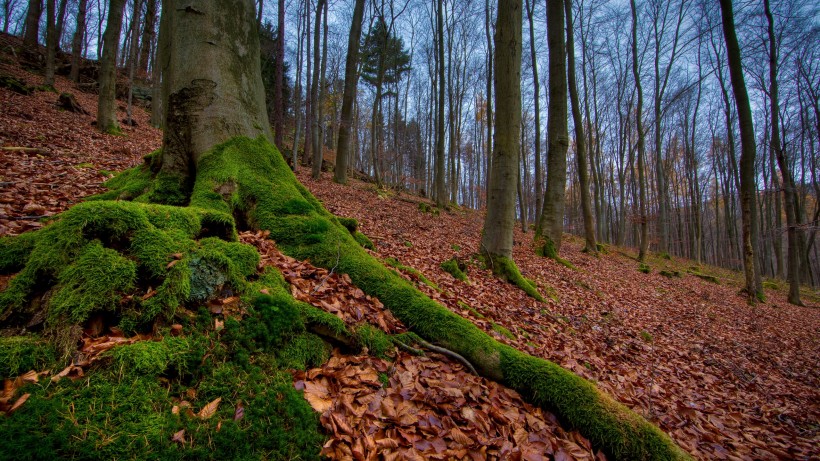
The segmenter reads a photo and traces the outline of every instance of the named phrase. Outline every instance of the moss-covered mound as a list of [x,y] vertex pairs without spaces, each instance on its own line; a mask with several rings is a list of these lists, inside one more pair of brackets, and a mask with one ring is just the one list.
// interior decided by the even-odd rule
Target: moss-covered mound
[[[200,159],[190,198],[180,182],[151,173],[153,160],[114,179],[110,185],[115,188],[104,197],[189,205],[185,208],[105,201],[78,206],[61,216],[54,224],[31,236],[2,241],[0,245],[0,271],[9,272],[23,269],[0,296],[0,321],[13,319],[21,324],[36,315],[38,298],[51,322],[77,322],[96,311],[111,312],[135,324],[159,316],[171,316],[178,305],[196,306],[224,285],[247,294],[257,260],[244,246],[235,242],[235,226],[269,230],[280,249],[291,256],[348,274],[362,290],[380,299],[402,322],[425,339],[457,352],[470,361],[481,374],[515,388],[534,403],[553,411],[615,459],[684,459],[688,456],[655,426],[601,392],[591,383],[546,360],[534,358],[497,342],[474,325],[427,297],[402,277],[366,252],[344,225],[328,212],[297,180],[275,148],[263,139],[237,138],[216,147]],[[281,401],[286,415],[291,401],[286,392],[275,398],[270,392],[277,392],[275,367],[251,352],[277,349],[265,339],[276,331],[278,322],[266,322],[264,313],[257,312],[253,328],[225,320],[224,331],[209,333],[220,338],[206,341],[210,348],[224,348],[223,356],[208,350],[212,357],[222,357],[222,365],[188,379],[199,379],[197,398],[256,398],[262,392],[253,373],[263,373],[267,399]],[[30,431],[37,431],[33,421],[49,417],[63,422],[67,413],[60,408],[88,388],[66,384],[65,398],[58,395],[61,387],[44,389],[43,404],[53,406],[45,411],[35,404],[13,417],[30,418]],[[323,356],[317,342],[297,331],[292,333],[273,356],[299,365]],[[198,427],[212,422],[196,421],[175,426],[191,432],[191,446],[211,449],[205,457],[217,456],[213,433],[198,440]],[[82,449],[64,448],[78,441],[68,423],[65,430],[58,431],[60,453],[82,458]],[[345,327],[314,311],[301,309],[302,321],[341,331]],[[126,363],[152,373],[181,375],[177,368],[135,359]],[[113,389],[99,391],[107,401],[118,398],[119,373],[114,372],[98,384]],[[258,302],[256,307],[286,305],[293,302],[286,291]],[[285,419],[251,429],[258,432],[293,428],[297,423]],[[175,457],[177,446],[166,441],[151,449],[168,449],[154,458],[188,457],[192,450]],[[376,350],[385,340],[365,329],[361,342]],[[279,453],[265,447],[251,445],[252,457],[276,458]],[[165,388],[147,382],[144,393],[159,401]],[[512,267],[504,267],[515,282],[539,292]],[[144,448],[151,436],[140,440],[123,440],[137,449]],[[153,280],[156,294],[142,296],[146,280]],[[220,369],[225,383],[210,379]],[[288,448],[305,445],[297,440],[289,439]],[[88,418],[103,418],[101,410],[89,413]],[[241,432],[241,421],[225,434]],[[116,411],[107,421],[120,421]],[[299,414],[299,421],[311,421],[308,416]],[[164,414],[154,424],[166,424]],[[83,432],[86,440],[99,435]],[[121,425],[122,434],[134,432]],[[169,364],[174,353],[167,349]],[[122,425],[132,422],[123,415]],[[98,283],[101,278],[116,283]],[[134,409],[148,410],[134,403]]]

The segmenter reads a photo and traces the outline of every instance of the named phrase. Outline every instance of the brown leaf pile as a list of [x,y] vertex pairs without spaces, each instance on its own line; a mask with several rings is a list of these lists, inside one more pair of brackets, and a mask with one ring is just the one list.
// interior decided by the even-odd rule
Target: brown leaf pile
[[[315,410],[321,413],[321,422],[331,435],[321,454],[334,459],[376,460],[472,459],[541,460],[551,456],[557,459],[596,459],[588,441],[576,432],[566,432],[559,425],[554,415],[525,403],[517,393],[495,383],[468,373],[461,366],[440,355],[420,357],[399,353],[393,363],[369,356],[344,356],[336,352],[323,367],[310,370],[297,378],[296,387],[304,391],[306,398]],[[597,459],[606,459],[600,452]]]
[[[537,283],[543,294],[551,287],[559,301],[540,303],[471,262],[468,270],[469,284],[462,283],[440,269],[439,264],[455,256],[468,262],[478,251],[483,214],[459,209],[436,216],[418,211],[419,197],[406,196],[388,199],[379,196],[372,185],[353,180],[346,186],[336,185],[327,175],[317,181],[302,173],[298,178],[335,214],[359,219],[360,229],[376,243],[379,257],[392,257],[420,271],[442,289],[440,293],[420,283],[418,287],[455,312],[467,318],[500,341],[558,364],[592,380],[613,397],[659,425],[678,443],[696,457],[719,459],[816,459],[820,414],[820,309],[789,306],[782,291],[768,292],[769,302],[750,308],[739,293],[738,274],[709,269],[723,280],[720,286],[691,276],[672,280],[657,274],[659,261],[651,274],[638,273],[636,261],[617,251],[596,258],[582,252],[582,241],[567,235],[560,252],[576,269],[533,255],[532,236],[515,229],[514,257],[523,274]],[[682,261],[670,268],[683,271],[693,263]],[[495,325],[504,326],[514,338],[507,338]]]
[[261,255],[260,266],[273,265],[281,271],[286,281],[291,284],[291,293],[297,299],[334,314],[351,327],[365,322],[373,325],[390,334],[406,331],[402,324],[383,305],[379,300],[366,294],[353,284],[349,276],[313,266],[309,262],[296,260],[281,253],[272,241],[267,239],[268,232],[245,232],[240,235],[241,242],[255,246]]
[[[110,177],[106,172],[117,172],[140,163],[143,156],[160,147],[162,133],[149,125],[150,115],[144,110],[135,106],[133,114],[137,127],[122,125],[123,136],[103,134],[90,124],[96,120],[97,95],[83,93],[64,77],[58,76],[54,85],[59,92],[68,92],[74,94],[78,102],[90,114],[84,115],[60,110],[55,106],[59,93],[36,91],[28,97],[0,87],[0,235],[15,234],[42,227],[40,219],[63,211],[86,196],[102,192],[101,183]],[[0,75],[9,75],[33,87],[42,84],[42,77],[23,71],[20,67],[0,61]],[[119,102],[118,119],[125,119],[125,103]],[[13,58],[9,53],[3,57]]]

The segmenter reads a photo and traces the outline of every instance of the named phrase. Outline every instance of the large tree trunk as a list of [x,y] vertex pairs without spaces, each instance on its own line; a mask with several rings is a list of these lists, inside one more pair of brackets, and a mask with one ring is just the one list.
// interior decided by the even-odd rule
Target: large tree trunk
[[117,55],[122,22],[123,10],[126,0],[111,0],[106,28],[103,38],[103,45],[100,63],[99,90],[97,122],[97,129],[105,133],[115,133],[119,131],[119,125],[117,119],[116,88],[117,62]]
[[71,67],[69,79],[75,82],[79,82],[79,74],[86,24],[87,0],[80,0],[78,6],[78,10],[74,35],[72,41],[72,52]]
[[643,91],[640,78],[639,67],[639,58],[637,49],[637,9],[635,4],[635,0],[631,0],[632,26],[632,67],[636,88],[637,96],[636,119],[637,134],[638,138],[637,143],[638,159],[637,157],[638,169],[638,179],[640,218],[640,244],[638,260],[644,262],[648,248],[648,226],[645,172],[645,133],[643,127],[642,113],[643,101]]
[[255,138],[261,135],[272,141],[265,104],[259,56],[258,26],[255,20],[256,10],[251,0],[228,0],[195,2],[164,0],[162,22],[173,35],[167,42],[167,53],[163,54],[164,65],[163,90],[166,100],[161,173],[177,178],[186,193],[192,185],[200,156],[214,146],[237,136]]
[[577,81],[575,71],[574,30],[573,26],[571,0],[565,0],[566,27],[568,66],[568,84],[575,134],[576,157],[577,163],[582,211],[585,233],[585,250],[597,254],[597,246],[594,223],[592,215],[589,188],[589,182],[586,147],[585,143],[582,119],[577,89]]
[[42,13],[42,0],[29,0],[25,23],[25,31],[23,39],[25,47],[32,50],[36,50],[39,38],[39,26]]
[[137,77],[143,79],[147,78],[151,50],[155,39],[156,13],[157,0],[147,0],[145,18],[139,53],[139,64]]
[[742,224],[743,256],[746,290],[750,302],[753,303],[763,296],[761,288],[756,281],[756,266],[753,242],[753,229],[756,225],[755,219],[756,197],[755,164],[756,151],[755,138],[752,115],[744,77],[739,46],[735,30],[733,13],[731,0],[720,0],[724,33],[732,87],[738,112],[741,140],[740,177],[741,212]]
[[540,253],[545,256],[556,257],[560,251],[563,229],[565,191],[566,185],[566,155],[568,147],[567,106],[567,78],[565,36],[564,31],[564,13],[563,0],[552,0],[547,3],[547,30],[549,54],[549,95],[547,137],[548,144],[547,159],[547,182],[540,222],[536,230],[536,238]]
[[[519,174],[519,138],[521,118],[521,93],[520,86],[522,35],[522,6],[520,0],[499,0],[495,44],[495,90],[497,123],[495,140],[492,156],[492,171],[490,175],[487,211],[484,223],[480,250],[491,260],[501,258],[512,259],[513,231],[515,220],[515,202],[517,178]],[[443,107],[438,110],[443,113]]]
[[[783,181],[784,202],[786,214],[788,246],[788,277],[790,286],[788,298],[789,302],[796,305],[802,305],[800,297],[800,262],[799,239],[797,225],[797,214],[795,208],[796,203],[794,188],[794,183],[780,138],[780,131],[777,66],[777,47],[774,30],[774,19],[770,9],[770,0],[764,0],[764,6],[768,24],[769,54],[770,93],[771,115],[771,143],[770,147],[776,157]],[[776,172],[772,171],[773,177]]]
[[346,60],[344,88],[339,127],[338,143],[334,176],[334,182],[346,184],[348,166],[351,149],[350,143],[353,118],[353,104],[357,94],[359,49],[365,0],[356,0],[354,8],[353,15],[348,41],[348,48]]

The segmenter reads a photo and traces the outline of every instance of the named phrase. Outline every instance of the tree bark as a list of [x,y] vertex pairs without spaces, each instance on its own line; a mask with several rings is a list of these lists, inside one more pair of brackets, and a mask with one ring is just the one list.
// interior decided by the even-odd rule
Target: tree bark
[[763,296],[761,288],[756,281],[756,266],[753,242],[753,228],[757,225],[754,219],[756,204],[755,159],[756,155],[755,135],[752,115],[743,72],[740,50],[736,34],[731,0],[720,0],[724,36],[726,44],[731,81],[737,107],[741,138],[740,179],[741,211],[743,242],[743,256],[745,279],[745,288],[751,304]]
[[46,61],[44,81],[44,85],[53,87],[55,79],[55,63],[58,37],[56,27],[56,0],[46,0],[47,18]]
[[642,113],[643,103],[643,91],[640,79],[639,66],[639,60],[637,48],[637,12],[635,0],[630,1],[632,17],[632,67],[636,88],[637,96],[636,119],[637,134],[638,138],[637,143],[638,159],[638,180],[640,216],[640,246],[638,260],[641,262],[645,261],[646,255],[648,248],[648,226],[645,172],[645,135],[643,127]]
[[179,178],[180,182],[190,187],[201,155],[216,145],[237,136],[255,138],[261,135],[272,142],[266,110],[259,55],[258,25],[255,20],[255,6],[252,0],[230,0],[191,2],[164,0],[162,21],[173,35],[167,42],[168,52],[164,57],[167,67],[163,80],[163,93],[167,95],[161,172]]
[[595,236],[595,225],[592,214],[589,190],[589,180],[586,149],[580,105],[578,95],[575,68],[574,30],[573,25],[571,0],[565,0],[566,27],[568,67],[568,84],[575,135],[576,156],[578,172],[582,212],[585,234],[585,250],[597,254],[597,244]]
[[[484,223],[481,244],[481,251],[492,260],[499,258],[512,259],[513,231],[515,220],[515,200],[517,179],[519,172],[519,138],[521,118],[521,91],[520,86],[522,38],[522,2],[518,0],[499,0],[495,41],[495,90],[497,122],[495,139],[492,156],[492,171],[489,182],[487,211]],[[441,96],[443,106],[443,90]]]
[[771,139],[770,148],[775,154],[783,181],[783,192],[787,226],[788,250],[788,276],[790,288],[787,301],[796,305],[802,305],[800,297],[800,261],[799,240],[795,207],[796,203],[794,189],[794,183],[780,138],[780,129],[777,68],[778,66],[777,45],[774,30],[774,19],[770,7],[770,0],[764,0],[764,8],[767,21],[767,28],[769,43],[769,63],[771,118]]
[[100,63],[99,92],[97,122],[97,129],[105,134],[119,131],[119,125],[117,119],[116,91],[117,57],[125,0],[111,0],[108,15],[107,25],[103,37],[103,45]]
[[284,70],[285,48],[284,44],[285,36],[285,0],[278,0],[278,6],[276,48],[274,75],[273,103],[274,107],[273,114],[273,123],[275,144],[279,149],[283,148],[284,125],[285,108],[284,107]]
[[29,0],[25,23],[25,31],[23,41],[25,47],[31,50],[36,50],[39,39],[39,26],[42,13],[42,0]]
[[143,79],[147,78],[149,62],[151,50],[155,40],[156,14],[157,0],[147,0],[145,17],[143,30],[139,53],[139,63],[137,77]]
[[346,60],[344,89],[339,126],[339,131],[336,162],[334,174],[334,181],[343,184],[347,182],[347,172],[351,149],[350,143],[353,118],[353,104],[357,94],[359,49],[365,0],[356,0],[355,2],[352,21],[348,39],[348,48]]
[[[443,208],[447,206],[448,197],[447,195],[445,174],[445,110],[445,72],[444,49],[444,39],[443,24],[444,20],[443,9],[443,0],[437,0],[437,16],[436,27],[437,31],[438,79],[438,99],[436,125],[436,144],[435,167],[435,192],[434,197],[436,205]],[[515,130],[517,133],[517,124]],[[517,142],[515,148],[517,150]]]
[[75,82],[79,82],[79,73],[86,25],[86,20],[87,0],[80,0],[78,6],[78,10],[74,35],[72,41],[72,52],[71,67],[69,79]]
[[547,30],[549,54],[549,93],[547,139],[548,143],[547,160],[547,182],[540,222],[536,230],[536,239],[539,250],[544,256],[556,257],[560,249],[562,240],[567,166],[566,155],[568,147],[567,106],[567,81],[566,52],[564,26],[564,11],[563,0],[552,0],[547,3]]
[[535,166],[535,214],[535,222],[539,223],[543,206],[543,198],[542,194],[544,193],[542,175],[541,148],[540,98],[540,82],[538,76],[533,15],[535,4],[535,0],[530,5],[530,0],[526,0],[526,5],[530,36],[530,50],[532,65],[535,114],[534,120],[535,134],[534,142]]
[[320,86],[322,85],[323,75],[321,64],[321,48],[320,44],[322,25],[322,18],[325,0],[318,0],[316,8],[316,14],[314,30],[314,41],[313,45],[314,61],[314,70],[312,78],[311,105],[311,114],[310,118],[311,130],[311,138],[309,141],[312,145],[313,154],[312,177],[317,180],[321,174],[322,153],[322,149],[320,141],[321,135],[319,115],[319,104]]

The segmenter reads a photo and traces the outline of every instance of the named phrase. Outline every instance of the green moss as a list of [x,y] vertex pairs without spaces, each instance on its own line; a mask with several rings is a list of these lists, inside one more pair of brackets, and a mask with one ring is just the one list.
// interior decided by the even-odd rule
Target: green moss
[[301,333],[286,345],[278,354],[281,365],[285,368],[290,368],[302,370],[319,366],[326,362],[330,356],[330,345],[317,336],[310,333]]
[[718,278],[712,275],[707,274],[694,270],[689,269],[691,270],[687,271],[692,275],[696,277],[700,278],[706,281],[717,284],[721,284]]
[[12,378],[32,370],[39,372],[54,364],[56,360],[56,354],[53,346],[46,341],[35,336],[12,336],[10,337],[0,337],[0,380],[7,378]]
[[779,284],[777,282],[771,281],[763,281],[762,286],[766,289],[775,290],[779,290],[780,288]]
[[51,300],[49,318],[53,321],[59,321],[60,317],[66,317],[70,323],[79,324],[86,320],[95,311],[117,311],[122,295],[134,289],[136,280],[136,264],[113,250],[104,247],[96,240],[85,247],[75,264],[66,267],[58,276],[59,289]]
[[385,358],[387,352],[393,349],[393,342],[387,334],[380,330],[368,324],[359,325],[354,333],[359,343],[363,348],[367,348],[370,354],[375,356]]
[[462,281],[466,282],[469,280],[463,270],[466,270],[466,266],[455,258],[453,258],[444,262],[440,265],[441,269],[450,274],[455,278]]
[[657,255],[662,259],[669,260],[671,260],[672,258],[669,253],[665,252],[662,252]]
[[356,219],[352,218],[341,217],[337,217],[337,219],[341,225],[347,229],[351,234],[355,234],[358,229],[358,222]]
[[358,243],[364,248],[375,251],[376,249],[374,244],[366,235],[362,233],[357,231],[353,236]]
[[466,303],[460,300],[456,302],[459,306],[467,310],[474,316],[477,318],[482,319],[486,317],[483,315],[475,309]]
[[421,272],[416,269],[409,266],[404,265],[394,258],[389,257],[384,259],[384,262],[388,265],[397,269],[403,272],[410,274],[424,284],[429,286],[437,291],[441,291],[438,285],[426,278]]
[[654,342],[653,341],[653,336],[648,332],[644,330],[640,332],[640,336],[642,340],[648,343]]
[[651,269],[652,270],[650,266],[644,263],[640,263],[638,269],[638,271],[646,274],[651,273]]
[[40,233],[36,231],[34,232],[29,232],[12,237],[0,237],[0,274],[8,274],[16,272],[22,269],[25,265],[31,252],[34,248]]
[[528,281],[523,277],[515,263],[511,259],[495,256],[490,258],[484,257],[485,264],[495,274],[501,278],[520,288],[530,296],[539,301],[546,302],[534,284]]
[[516,336],[510,331],[506,328],[496,323],[492,323],[491,328],[503,336],[511,340],[515,340]]
[[659,275],[669,278],[678,278],[682,277],[681,273],[678,271],[673,271],[675,270],[670,271],[666,270],[660,270]]
[[440,213],[440,209],[427,203],[423,202],[419,202],[418,205],[418,210],[424,213],[429,213],[437,217]]

